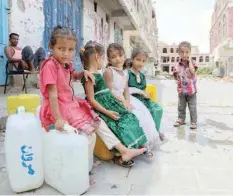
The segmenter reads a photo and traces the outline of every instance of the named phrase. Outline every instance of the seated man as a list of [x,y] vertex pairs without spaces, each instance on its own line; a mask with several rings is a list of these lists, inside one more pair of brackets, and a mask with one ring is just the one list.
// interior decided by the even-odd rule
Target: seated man
[[16,70],[28,70],[32,72],[34,72],[39,69],[41,64],[45,58],[46,56],[45,50],[43,48],[39,48],[36,52],[37,53],[33,54],[32,48],[29,46],[24,47],[23,50],[17,46],[19,41],[19,35],[15,33],[11,33],[9,36],[9,46],[6,46],[4,52],[5,50],[5,54],[8,59],[9,65],[9,69]]

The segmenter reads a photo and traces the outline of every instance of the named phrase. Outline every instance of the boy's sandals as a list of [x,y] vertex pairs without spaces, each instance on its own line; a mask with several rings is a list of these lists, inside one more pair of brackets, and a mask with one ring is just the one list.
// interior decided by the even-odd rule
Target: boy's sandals
[[123,167],[128,168],[134,166],[135,162],[132,160],[127,161],[123,161],[121,157],[117,157],[115,156],[113,160],[115,164],[117,164]]
[[184,121],[178,120],[177,120],[174,125],[174,127],[179,127],[186,124]]
[[196,123],[192,123],[191,122],[190,129],[197,129],[197,127]]

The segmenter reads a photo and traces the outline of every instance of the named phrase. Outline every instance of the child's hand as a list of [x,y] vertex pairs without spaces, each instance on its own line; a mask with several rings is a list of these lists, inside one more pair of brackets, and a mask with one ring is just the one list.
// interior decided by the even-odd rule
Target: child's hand
[[84,70],[84,76],[86,81],[91,80],[91,81],[93,84],[94,86],[95,84],[95,78],[92,73],[88,72],[89,71]]
[[60,131],[64,131],[64,124],[66,123],[63,119],[59,118],[61,119],[57,119],[55,122],[55,129]]
[[130,111],[133,111],[131,110],[135,109],[133,105],[129,104],[126,109]]
[[119,113],[112,111],[108,111],[108,115],[111,119],[115,120],[119,120]]
[[143,98],[148,99],[150,99],[150,95],[146,92],[143,94],[141,94]]
[[134,107],[126,101],[122,101],[122,103],[126,110],[132,111],[130,110],[134,109]]

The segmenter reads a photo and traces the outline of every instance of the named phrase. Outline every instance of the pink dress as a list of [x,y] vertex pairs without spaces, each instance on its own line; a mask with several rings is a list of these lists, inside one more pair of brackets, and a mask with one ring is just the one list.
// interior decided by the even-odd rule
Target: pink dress
[[74,96],[73,88],[71,86],[72,73],[74,72],[74,68],[71,64],[67,69],[62,66],[57,60],[50,56],[43,64],[40,73],[40,89],[43,96],[43,100],[40,112],[40,118],[42,125],[48,132],[49,126],[55,123],[52,113],[49,101],[49,95],[46,86],[49,84],[54,84],[57,88],[59,109],[63,120],[67,121],[70,125],[87,134],[90,135],[99,127],[101,121],[98,115],[93,111],[91,107],[86,100],[81,99]]

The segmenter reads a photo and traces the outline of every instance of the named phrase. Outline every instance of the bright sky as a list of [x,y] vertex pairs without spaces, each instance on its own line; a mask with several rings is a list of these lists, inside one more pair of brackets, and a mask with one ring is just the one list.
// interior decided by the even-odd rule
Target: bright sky
[[156,7],[156,15],[158,24],[159,34],[159,40],[167,44],[177,43],[177,44],[181,41],[185,40],[189,41],[193,45],[197,45],[201,52],[209,52],[209,32],[211,24],[211,17],[215,3],[215,0],[156,0],[155,9]]

